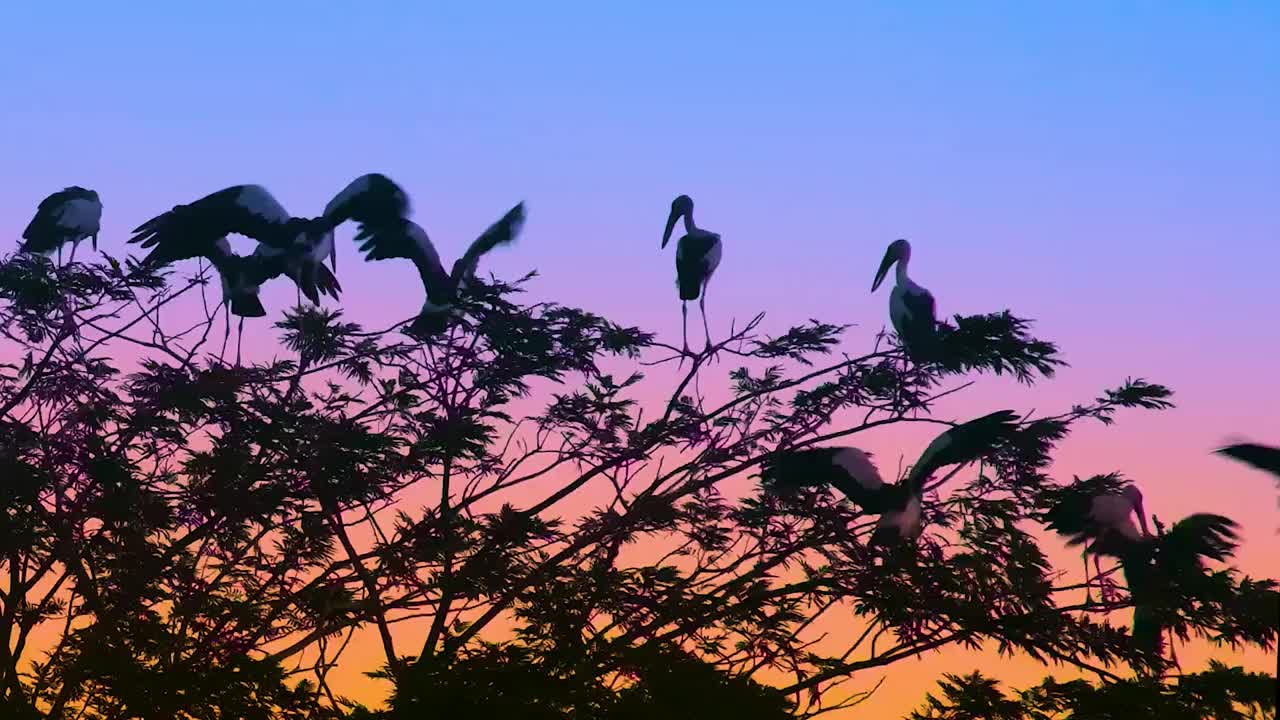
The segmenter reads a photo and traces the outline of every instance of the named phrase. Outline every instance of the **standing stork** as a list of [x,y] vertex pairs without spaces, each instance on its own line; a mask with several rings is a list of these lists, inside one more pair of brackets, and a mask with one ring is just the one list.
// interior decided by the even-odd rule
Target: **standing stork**
[[75,253],[79,243],[87,238],[91,240],[93,249],[97,251],[97,242],[103,206],[99,197],[95,191],[76,186],[71,186],[50,195],[40,202],[35,215],[24,231],[22,236],[26,242],[21,245],[19,252],[49,255],[56,250],[60,264],[62,247],[69,242],[73,244],[70,261],[74,261]]
[[919,535],[923,528],[922,505],[926,482],[942,467],[972,462],[994,451],[1017,430],[1017,415],[1009,410],[1001,410],[953,427],[942,433],[931,442],[913,465],[905,478],[896,483],[885,483],[867,453],[855,447],[832,447],[782,451],[765,461],[761,478],[766,487],[783,492],[800,486],[830,485],[841,491],[849,500],[867,513],[881,515],[869,542],[871,546],[896,544],[912,540]]
[[693,200],[687,195],[680,195],[672,203],[665,228],[661,247],[665,248],[669,241],[677,221],[683,217],[686,233],[677,241],[676,258],[677,284],[682,305],[682,349],[684,354],[689,354],[687,338],[687,302],[697,299],[703,320],[707,351],[711,349],[711,343],[705,309],[705,299],[707,286],[722,257],[722,241],[720,235],[697,227],[693,218]]
[[341,288],[333,272],[322,264],[326,255],[336,270],[336,252],[333,240],[333,229],[350,219],[364,226],[390,226],[409,212],[408,198],[404,191],[386,176],[374,173],[357,178],[340,191],[327,206],[323,214],[314,218],[293,217],[264,187],[257,185],[237,185],[218,191],[186,205],[179,205],[139,226],[130,242],[154,248],[144,262],[155,267],[189,256],[187,247],[204,247],[233,232],[258,241],[257,262],[266,280],[285,274],[312,303],[318,304],[320,293],[336,298]]
[[458,292],[473,278],[481,258],[496,247],[513,243],[522,229],[525,219],[523,201],[513,207],[472,242],[462,257],[454,263],[451,272],[446,272],[437,251],[425,231],[413,221],[403,218],[392,224],[384,225],[365,224],[355,238],[367,261],[400,258],[411,260],[417,268],[427,296],[420,311],[408,329],[410,334],[427,339],[444,331],[457,310]]
[[914,282],[908,275],[908,267],[911,256],[911,244],[905,239],[898,239],[888,246],[875,277],[871,291],[875,292],[884,280],[890,267],[896,265],[896,281],[890,296],[890,320],[908,356],[915,362],[931,359],[936,352],[938,340],[937,333],[936,305],[933,295],[925,288]]
[[[1049,529],[1067,537],[1069,546],[1082,545],[1087,603],[1092,603],[1088,570],[1088,556],[1093,553],[1095,573],[1105,600],[1109,593],[1108,586],[1103,583],[1100,557],[1108,550],[1124,544],[1138,542],[1151,536],[1147,524],[1142,493],[1135,484],[1125,483],[1116,475],[1102,475],[1076,482],[1054,493],[1054,503],[1041,517]],[[1141,532],[1131,518],[1136,515],[1141,526]]]

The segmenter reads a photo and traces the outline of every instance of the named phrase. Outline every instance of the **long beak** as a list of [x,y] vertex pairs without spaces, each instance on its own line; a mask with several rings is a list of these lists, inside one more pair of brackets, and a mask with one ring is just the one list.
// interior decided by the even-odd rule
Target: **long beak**
[[1142,532],[1145,537],[1151,537],[1151,534],[1149,530],[1143,502],[1140,499],[1135,505],[1135,509]]
[[886,276],[890,268],[897,260],[897,256],[893,252],[891,248],[885,253],[874,280],[871,291],[875,292],[881,284]]
[[678,210],[673,209],[669,215],[665,228],[661,247],[664,248],[668,243],[676,223],[682,215]]

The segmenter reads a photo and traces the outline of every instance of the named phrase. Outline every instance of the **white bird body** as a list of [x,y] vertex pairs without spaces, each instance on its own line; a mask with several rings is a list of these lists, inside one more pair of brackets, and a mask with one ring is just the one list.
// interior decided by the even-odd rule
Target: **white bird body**
[[914,495],[909,496],[903,509],[888,511],[881,515],[877,523],[877,529],[891,529],[896,532],[898,536],[904,539],[910,539],[919,535],[922,530],[922,507],[921,496]]
[[1142,540],[1143,535],[1133,520],[1133,515],[1138,511],[1132,498],[1122,494],[1106,494],[1094,498],[1090,514],[1092,518],[1100,527],[1120,535],[1131,540]]

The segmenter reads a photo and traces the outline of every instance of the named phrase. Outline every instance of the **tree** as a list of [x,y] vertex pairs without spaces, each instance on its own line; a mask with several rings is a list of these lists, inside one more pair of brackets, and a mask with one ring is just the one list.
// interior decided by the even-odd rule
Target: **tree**
[[[518,302],[533,278],[475,283],[460,300],[464,314],[441,336],[423,341],[391,329],[368,332],[334,310],[294,307],[275,323],[284,357],[241,365],[226,359],[207,267],[176,280],[116,259],[56,266],[45,258],[17,255],[0,263],[0,327],[11,363],[0,367],[0,459],[4,475],[0,551],[3,701],[11,712],[53,718],[454,717],[469,710],[503,717],[809,717],[864,698],[874,688],[841,689],[856,674],[950,645],[990,647],[1088,671],[1099,684],[1053,686],[1055,704],[1137,691],[1156,697],[1188,682],[1168,660],[1135,649],[1127,632],[1127,597],[1085,607],[1081,589],[1052,568],[1039,543],[1034,508],[1057,484],[1043,472],[1055,443],[1082,421],[1112,422],[1121,408],[1169,408],[1170,390],[1137,378],[1061,412],[1022,418],[1017,435],[976,468],[960,467],[930,488],[926,531],[915,550],[882,557],[864,544],[875,522],[821,487],[782,497],[745,480],[773,450],[829,443],[890,426],[955,424],[930,414],[936,402],[987,374],[1009,375],[1029,385],[1064,364],[1055,345],[1029,335],[1029,323],[1007,311],[952,319],[942,334],[945,363],[910,364],[892,336],[880,336],[865,354],[835,356],[847,327],[814,321],[768,336],[760,314],[716,346],[718,360],[733,362],[726,385],[714,385],[719,365],[700,355],[659,403],[643,373],[677,351],[648,333],[552,302]],[[1179,636],[1275,647],[1277,584],[1224,568],[1175,611]],[[381,645],[386,663],[370,670],[394,687],[390,709],[363,709],[334,691],[328,677],[355,634],[367,629]],[[1025,707],[980,678],[952,679],[937,714],[978,692],[1013,718]],[[837,647],[814,636],[815,622],[840,614],[857,630]],[[1205,684],[1208,702],[1246,702],[1237,685]]]

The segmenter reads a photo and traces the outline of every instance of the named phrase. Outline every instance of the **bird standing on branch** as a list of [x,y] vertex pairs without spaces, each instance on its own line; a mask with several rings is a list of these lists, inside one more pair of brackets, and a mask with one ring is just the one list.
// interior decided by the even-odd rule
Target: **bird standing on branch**
[[62,247],[68,243],[73,243],[70,261],[74,261],[75,253],[79,243],[87,238],[91,240],[93,249],[97,251],[97,241],[103,207],[97,192],[77,186],[71,186],[50,195],[40,202],[35,215],[23,232],[24,243],[19,247],[19,252],[47,255],[56,251],[60,264]]
[[687,195],[681,195],[674,200],[666,223],[661,247],[665,248],[669,241],[677,221],[683,217],[686,233],[677,241],[676,256],[677,284],[682,305],[682,350],[685,355],[689,354],[687,338],[687,302],[697,299],[703,320],[707,351],[712,347],[705,310],[705,299],[707,286],[722,258],[722,242],[719,234],[697,227],[693,218],[693,200]]
[[838,489],[853,503],[869,514],[879,514],[880,518],[868,544],[872,546],[895,544],[915,539],[923,529],[922,502],[926,483],[940,468],[975,461],[999,448],[1001,442],[1017,431],[1017,415],[1009,410],[1002,410],[950,428],[932,441],[902,481],[886,484],[867,453],[855,447],[835,447],[780,451],[764,463],[762,478],[766,487],[778,491],[804,486],[831,485]]
[[909,358],[916,362],[923,362],[935,358],[938,350],[938,326],[936,316],[936,305],[933,295],[925,288],[914,282],[908,275],[908,267],[912,252],[911,244],[906,239],[898,239],[889,245],[876,274],[871,291],[875,292],[884,280],[890,268],[896,264],[896,275],[895,284],[890,294],[890,320]]
[[[1136,485],[1123,483],[1117,475],[1103,475],[1076,482],[1054,494],[1055,502],[1041,517],[1048,528],[1067,537],[1069,546],[1083,545],[1082,555],[1085,573],[1086,602],[1091,603],[1088,556],[1093,553],[1096,577],[1105,603],[1110,597],[1110,586],[1103,578],[1100,557],[1107,550],[1122,545],[1151,537],[1147,524],[1142,493]],[[1132,518],[1135,514],[1141,526],[1141,532],[1134,524]]]

